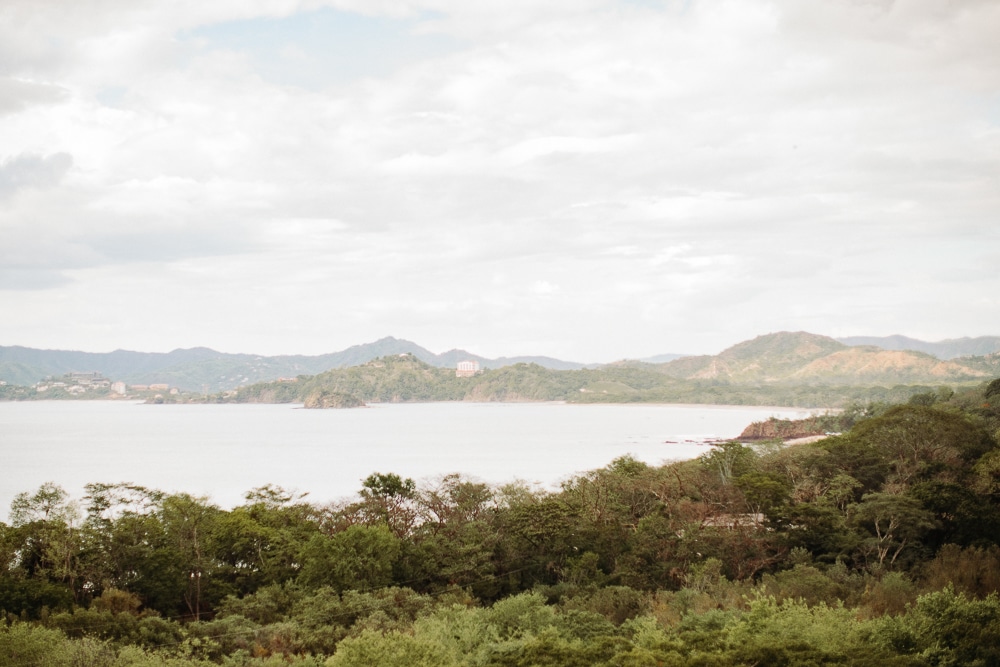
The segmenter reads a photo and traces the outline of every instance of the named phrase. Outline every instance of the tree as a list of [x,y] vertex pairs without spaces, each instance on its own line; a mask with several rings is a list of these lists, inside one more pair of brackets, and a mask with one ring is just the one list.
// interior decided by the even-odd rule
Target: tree
[[331,667],[380,667],[386,665],[405,665],[415,667],[457,667],[458,663],[453,661],[446,648],[430,640],[418,638],[399,632],[384,634],[366,629],[359,637],[345,639],[338,647],[337,653],[326,663]]
[[723,484],[729,484],[733,479],[750,471],[756,458],[754,451],[749,447],[734,441],[730,441],[721,444],[715,445],[709,453],[702,455],[700,459],[704,466],[715,471]]
[[4,529],[4,541],[10,558],[8,562],[20,571],[22,577],[47,582],[57,582],[65,584],[73,598],[77,599],[80,593],[81,564],[80,560],[81,538],[79,526],[80,513],[77,504],[70,499],[66,491],[52,482],[42,484],[34,494],[23,492],[16,495],[11,504],[11,527]]
[[852,518],[855,525],[872,535],[864,544],[869,563],[873,554],[878,567],[893,565],[905,548],[915,546],[926,533],[936,527],[933,514],[924,508],[916,498],[884,493],[866,494],[861,503],[852,508]]
[[443,477],[437,484],[417,492],[415,499],[418,514],[417,525],[410,539],[404,543],[401,564],[405,579],[418,581],[429,589],[455,585],[466,586],[494,586],[489,578],[495,571],[493,556],[498,537],[493,523],[496,517],[496,505],[493,491],[488,485],[469,481],[456,474],[451,474]]
[[742,475],[735,480],[735,484],[743,493],[748,511],[752,514],[765,516],[773,521],[777,516],[777,510],[785,505],[790,498],[790,485],[788,481],[773,473],[765,473],[753,471]]
[[331,536],[315,535],[304,545],[300,554],[301,568],[298,577],[299,583],[311,588],[329,586],[338,591],[350,589],[367,590],[389,585],[392,581],[393,567],[400,553],[400,542],[385,525],[367,526],[355,525]]
[[213,575],[217,569],[217,563],[212,556],[212,541],[220,510],[204,497],[195,497],[188,494],[174,494],[165,497],[161,503],[159,515],[164,529],[164,540],[163,551],[175,555],[175,562],[182,576],[186,575],[187,583],[182,598],[187,611],[195,620],[199,620],[203,609],[203,601],[209,603],[206,608],[223,597],[223,591],[213,590],[211,595],[203,597],[203,593],[209,593]]
[[385,525],[399,538],[407,536],[415,524],[417,513],[414,501],[416,490],[416,486],[413,480],[408,478],[404,479],[395,473],[373,473],[363,480],[358,502],[350,504],[338,511],[334,521],[338,528],[359,523],[366,526]]
[[246,493],[247,503],[219,516],[214,526],[213,549],[214,556],[223,567],[219,572],[240,596],[253,592],[264,586],[293,580],[297,575],[300,564],[298,558],[303,545],[319,530],[317,509],[301,500],[306,496],[288,492],[280,487],[268,485]]
[[900,405],[890,409],[882,416],[861,422],[850,433],[849,438],[863,447],[873,448],[880,452],[890,467],[891,475],[887,481],[902,489],[922,480],[934,479],[950,482],[959,482],[965,479],[973,462],[996,446],[986,429],[957,411],[918,405]]

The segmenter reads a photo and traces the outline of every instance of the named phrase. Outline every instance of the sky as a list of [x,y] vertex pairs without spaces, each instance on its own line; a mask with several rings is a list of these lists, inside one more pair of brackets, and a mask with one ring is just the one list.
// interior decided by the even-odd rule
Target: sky
[[440,352],[456,347],[489,357],[537,354],[590,363],[671,353],[712,353],[764,333],[802,330],[830,336],[902,334],[925,340],[1000,334],[1000,5],[993,0],[546,0],[5,0],[0,6],[0,344],[104,352],[119,349],[162,352],[192,346],[259,354],[322,354],[392,335]]

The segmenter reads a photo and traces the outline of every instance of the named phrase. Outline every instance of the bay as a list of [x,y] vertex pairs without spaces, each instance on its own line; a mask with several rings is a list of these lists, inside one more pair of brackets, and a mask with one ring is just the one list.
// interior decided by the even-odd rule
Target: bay
[[43,482],[55,482],[76,498],[83,498],[85,483],[128,482],[166,491],[208,496],[211,501],[228,508],[240,504],[246,491],[270,483],[309,494],[312,502],[327,502],[357,493],[363,479],[373,472],[392,472],[421,481],[454,472],[495,485],[520,480],[548,489],[581,472],[604,466],[626,453],[651,464],[696,457],[708,450],[707,440],[736,437],[749,423],[770,418],[803,418],[811,412],[796,408],[666,405],[583,405],[556,403],[457,403],[377,404],[361,410],[306,410],[294,405],[150,405],[111,401],[0,402],[0,516],[5,516],[15,494],[35,491]]

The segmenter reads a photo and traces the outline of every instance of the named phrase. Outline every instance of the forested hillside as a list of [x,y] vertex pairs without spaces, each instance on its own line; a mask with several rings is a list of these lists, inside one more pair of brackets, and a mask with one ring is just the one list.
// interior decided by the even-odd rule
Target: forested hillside
[[928,391],[899,406],[871,405],[851,411],[852,429],[805,445],[723,443],[695,460],[653,467],[626,457],[564,483],[556,493],[517,484],[494,488],[454,473],[420,485],[384,470],[359,481],[358,495],[323,507],[273,486],[251,490],[242,505],[225,511],[204,498],[126,485],[91,484],[79,505],[51,484],[18,495],[0,532],[0,604],[5,620],[0,633],[0,665],[243,665],[441,665],[998,665],[1000,656],[1000,379],[952,394]]
[[[846,372],[830,383],[806,381],[798,371],[811,365],[817,357],[756,350],[759,354],[745,353],[743,365],[757,367],[782,367],[790,377],[779,383],[737,372],[724,377],[701,377],[699,372],[690,372],[703,362],[698,357],[657,365],[636,362],[612,364],[593,369],[555,370],[524,363],[486,371],[472,377],[456,377],[454,370],[433,367],[408,354],[383,357],[359,366],[331,370],[314,376],[301,376],[292,381],[259,383],[208,398],[182,396],[165,400],[208,400],[214,402],[297,402],[320,406],[319,396],[335,394],[354,397],[356,403],[427,401],[530,401],[691,403],[836,408],[860,402],[901,402],[913,395],[934,390],[941,379],[931,374],[918,375],[897,368],[878,375],[885,383],[870,382],[846,383]],[[932,380],[934,384],[921,384],[915,380]],[[969,382],[972,375],[964,374],[959,377]]]

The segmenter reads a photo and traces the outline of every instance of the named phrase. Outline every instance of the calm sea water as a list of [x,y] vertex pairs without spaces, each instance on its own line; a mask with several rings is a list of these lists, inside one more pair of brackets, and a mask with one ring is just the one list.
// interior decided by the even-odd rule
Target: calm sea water
[[737,436],[747,424],[774,416],[799,419],[809,413],[799,409],[663,405],[570,405],[558,403],[439,403],[378,405],[357,410],[306,410],[287,405],[147,405],[109,401],[0,403],[0,518],[6,518],[12,496],[52,480],[80,499],[84,484],[92,482],[129,482],[167,491],[205,495],[224,508],[240,504],[246,491],[270,483],[304,492],[316,503],[353,495],[371,472],[392,472],[419,480],[456,472],[491,484],[522,480],[550,489],[574,474],[605,466],[616,457],[627,454],[652,464],[695,457],[709,449],[704,440]]

